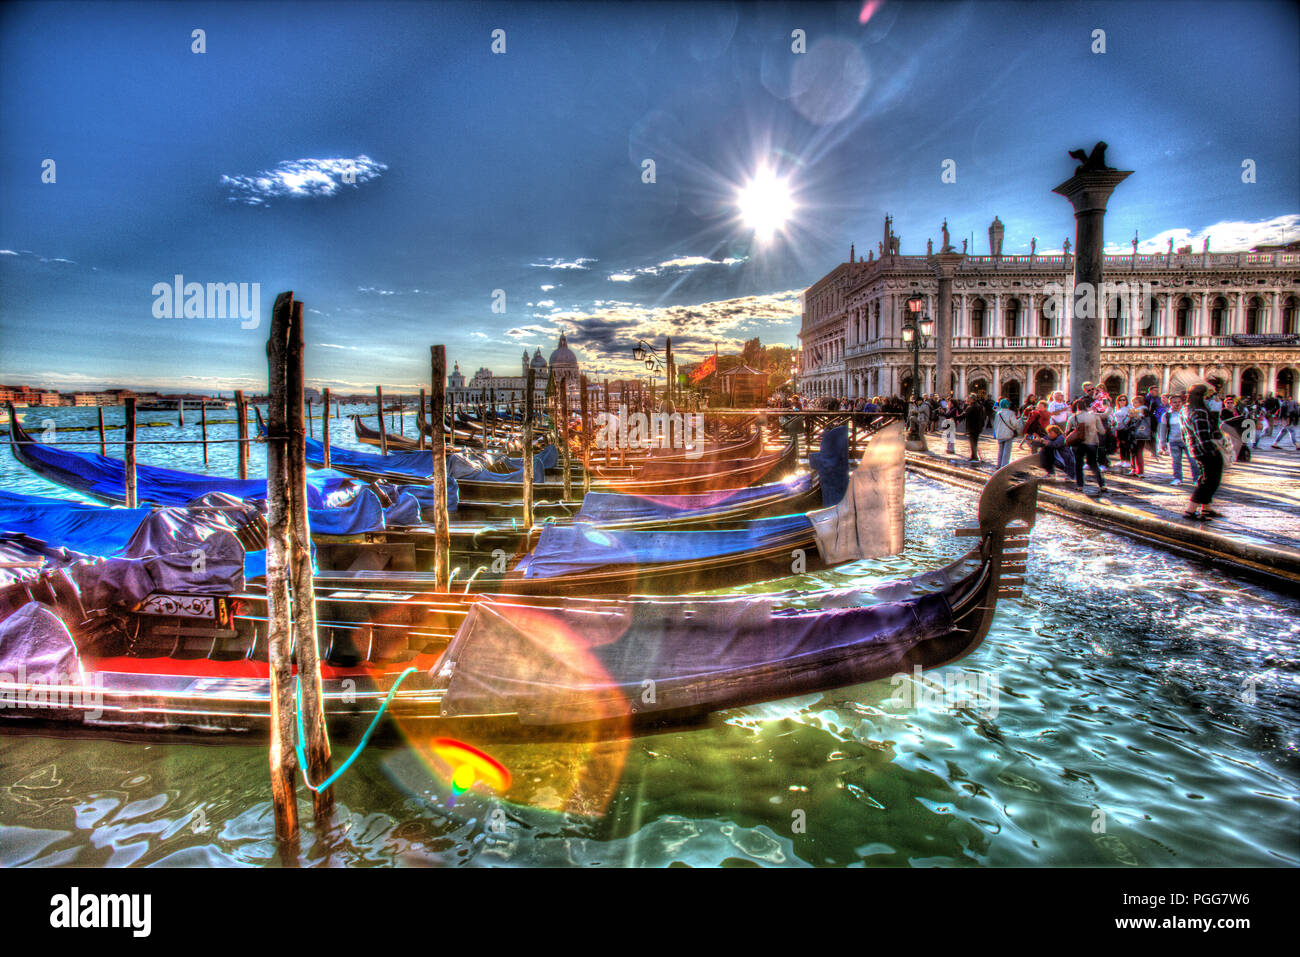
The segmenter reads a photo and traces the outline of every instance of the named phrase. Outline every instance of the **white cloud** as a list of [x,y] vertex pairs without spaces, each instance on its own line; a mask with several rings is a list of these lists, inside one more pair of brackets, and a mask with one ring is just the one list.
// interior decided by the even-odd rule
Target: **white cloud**
[[546,292],[550,291],[556,288],[556,286],[552,284],[544,284],[540,286],[541,291]]
[[658,276],[667,271],[684,271],[706,266],[731,266],[745,262],[746,258],[736,258],[728,257],[720,260],[716,260],[701,256],[680,256],[661,262],[657,265],[638,268],[630,272],[621,272],[612,274],[608,277],[610,281],[629,282],[640,276]]
[[[230,189],[229,202],[253,206],[267,206],[272,199],[335,196],[347,185],[357,189],[360,184],[379,178],[388,168],[387,164],[379,163],[363,154],[353,158],[307,158],[290,161],[283,161],[270,170],[264,170],[254,175],[222,175],[220,182]],[[354,182],[345,182],[344,175],[349,173],[354,175]]]
[[537,268],[560,269],[568,270],[575,269],[584,270],[590,268],[587,264],[597,262],[595,258],[585,258],[581,257],[571,261],[566,261],[559,258],[550,258],[544,257],[542,262],[530,263],[529,265]]
[[[1210,252],[1241,252],[1262,244],[1280,244],[1300,240],[1300,214],[1289,214],[1262,221],[1223,221],[1207,226],[1196,232],[1185,228],[1168,229],[1148,239],[1139,239],[1138,252],[1142,254],[1167,252],[1170,238],[1175,249],[1190,245],[1196,253],[1202,250],[1206,237],[1210,237]],[[1108,255],[1132,253],[1131,241],[1119,244],[1109,243],[1104,249]]]
[[356,347],[338,344],[321,342],[315,344],[320,347],[344,350],[356,351]]
[[536,303],[536,306],[540,308],[546,308],[553,307],[555,304],[553,300],[546,299],[548,300],[542,300]]

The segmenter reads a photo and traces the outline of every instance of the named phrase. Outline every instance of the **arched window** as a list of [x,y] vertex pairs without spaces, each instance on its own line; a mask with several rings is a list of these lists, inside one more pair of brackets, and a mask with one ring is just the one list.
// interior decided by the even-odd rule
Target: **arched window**
[[982,337],[986,335],[985,328],[985,320],[987,307],[985,301],[981,298],[977,298],[972,305],[971,318],[971,337]]
[[1118,296],[1106,296],[1107,321],[1106,328],[1106,337],[1117,338],[1123,335],[1122,299]]
[[1225,321],[1227,306],[1226,300],[1222,297],[1216,297],[1211,308],[1211,336],[1223,336],[1225,333]]
[[1048,313],[1048,304],[1051,300],[1050,297],[1046,297],[1039,312],[1038,335],[1041,337],[1049,337],[1053,336],[1053,319]]
[[1004,310],[1004,335],[1008,337],[1019,337],[1020,307],[1019,299],[1014,298],[1010,298],[1007,303]]
[[1283,331],[1288,334],[1300,334],[1300,312],[1296,297],[1290,295],[1283,303]]
[[1254,335],[1258,334],[1262,331],[1260,327],[1260,319],[1262,312],[1262,301],[1257,297],[1252,297],[1248,300],[1246,314],[1246,334],[1250,335]]
[[1177,307],[1176,315],[1175,336],[1182,337],[1190,336],[1191,318],[1191,314],[1192,304],[1190,298],[1184,297],[1179,300]]
[[1155,296],[1150,296],[1146,299],[1141,328],[1139,335],[1152,336],[1157,334],[1159,315],[1159,302]]

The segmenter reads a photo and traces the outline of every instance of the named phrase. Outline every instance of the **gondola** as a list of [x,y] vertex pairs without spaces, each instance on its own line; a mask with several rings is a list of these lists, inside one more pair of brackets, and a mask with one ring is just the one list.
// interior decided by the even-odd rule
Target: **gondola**
[[[380,484],[365,487],[342,473],[312,472],[308,481],[310,520],[321,569],[414,572],[432,566],[433,532],[422,524],[421,514],[432,508],[431,490],[424,486],[410,488]],[[847,451],[844,434],[827,433],[836,451],[817,453],[830,458],[817,472],[768,486],[719,490],[708,494],[639,497],[595,492],[573,513],[547,515],[545,519],[580,522],[585,529],[599,524],[610,535],[650,530],[731,529],[766,517],[799,513],[837,502],[847,477]],[[112,505],[124,503],[125,467],[121,460],[37,443],[17,425],[10,439],[14,457],[50,481]],[[212,492],[256,502],[266,499],[266,480],[238,480],[149,466],[138,466],[137,485],[140,504],[182,506]],[[511,517],[489,521],[458,521],[451,524],[453,557],[459,560],[488,555],[501,548],[517,558],[537,546],[539,535]],[[551,520],[546,551],[554,555],[555,529]],[[528,588],[541,587],[547,576],[534,573]],[[76,505],[45,499],[46,508]],[[456,509],[454,483],[449,483],[452,511]],[[772,537],[771,522],[763,534]],[[485,584],[500,576],[486,575]]]
[[[318,590],[317,601],[325,709],[335,739],[348,739],[368,725],[392,690],[390,714],[409,733],[449,735],[469,741],[592,740],[697,726],[712,712],[826,690],[952,663],[974,652],[989,631],[998,598],[1019,596],[1040,479],[1021,477],[1037,459],[1029,456],[993,473],[980,496],[977,526],[957,532],[978,537],[977,545],[955,562],[904,580],[870,587],[735,598],[570,598]],[[0,589],[0,697],[28,701],[28,707],[0,709],[0,720],[49,720],[85,730],[144,731],[267,732],[270,708],[265,600],[248,591],[216,596],[218,606],[184,610],[165,602],[88,606],[86,597],[104,573],[102,563],[73,562]]]
[[382,440],[380,433],[363,423],[360,415],[352,414],[350,418],[353,424],[355,436],[360,443],[379,447],[386,440],[388,450],[397,451],[412,451],[421,448],[418,440],[396,433],[387,433]]

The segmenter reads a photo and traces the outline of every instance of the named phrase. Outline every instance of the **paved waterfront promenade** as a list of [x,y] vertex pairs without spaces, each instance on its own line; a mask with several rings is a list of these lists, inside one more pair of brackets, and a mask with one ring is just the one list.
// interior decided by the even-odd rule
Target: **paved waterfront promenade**
[[[1249,558],[1260,558],[1249,551],[1257,547],[1274,551],[1282,560],[1300,567],[1300,453],[1291,450],[1289,441],[1283,450],[1265,449],[1273,437],[1265,436],[1249,463],[1232,463],[1213,504],[1223,517],[1204,522],[1182,518],[1192,486],[1188,464],[1184,459],[1184,483],[1171,487],[1172,463],[1168,456],[1147,457],[1144,479],[1137,479],[1119,471],[1114,456],[1106,476],[1107,492],[1099,496],[1090,471],[1086,476],[1086,493],[1076,493],[1073,479],[1059,475],[1044,483],[1044,500],[1055,503],[1061,510],[1102,522],[1112,517],[1118,523],[1214,550],[1218,545],[1226,552]],[[975,479],[978,471],[991,474],[998,447],[990,434],[982,437],[979,448],[981,464],[969,463],[969,444],[959,434],[955,454],[949,456],[940,435],[927,435],[928,453],[909,453],[909,465],[934,472],[938,476],[960,477],[963,473]],[[1013,445],[1013,458],[1029,454]]]

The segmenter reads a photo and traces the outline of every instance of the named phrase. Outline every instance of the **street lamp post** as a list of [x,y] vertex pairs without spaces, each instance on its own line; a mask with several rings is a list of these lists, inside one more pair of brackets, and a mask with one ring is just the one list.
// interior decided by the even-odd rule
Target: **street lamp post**
[[907,313],[901,330],[903,341],[910,344],[913,355],[913,407],[908,418],[908,437],[906,443],[907,451],[925,451],[927,447],[920,430],[920,422],[918,412],[921,399],[921,391],[919,369],[919,357],[922,346],[933,330],[933,321],[925,312],[925,299],[919,295],[908,299],[906,305]]

